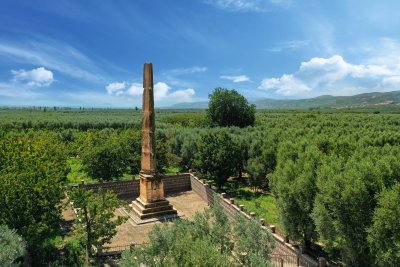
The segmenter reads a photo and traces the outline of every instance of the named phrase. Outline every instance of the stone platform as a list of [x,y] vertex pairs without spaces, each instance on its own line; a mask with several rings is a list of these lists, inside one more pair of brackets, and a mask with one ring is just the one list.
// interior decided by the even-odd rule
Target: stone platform
[[131,206],[132,208],[134,213],[138,215],[136,216],[142,220],[144,220],[149,219],[153,217],[157,218],[158,217],[173,216],[177,216],[177,210],[173,208],[173,207],[169,202],[169,201],[165,199],[152,202],[148,203],[144,202],[140,197],[133,201],[132,202]]

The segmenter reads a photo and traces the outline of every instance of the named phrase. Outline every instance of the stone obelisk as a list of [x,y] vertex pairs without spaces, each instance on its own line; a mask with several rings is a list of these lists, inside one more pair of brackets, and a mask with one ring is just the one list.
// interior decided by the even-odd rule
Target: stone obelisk
[[143,84],[143,101],[142,108],[143,112],[142,131],[142,147],[141,160],[140,183],[140,195],[136,200],[132,202],[132,207],[137,216],[142,220],[161,217],[171,215],[176,215],[177,211],[172,206],[164,197],[164,190],[162,176],[158,175],[157,169],[156,158],[155,129],[154,95],[153,86],[153,71],[151,63],[144,63]]

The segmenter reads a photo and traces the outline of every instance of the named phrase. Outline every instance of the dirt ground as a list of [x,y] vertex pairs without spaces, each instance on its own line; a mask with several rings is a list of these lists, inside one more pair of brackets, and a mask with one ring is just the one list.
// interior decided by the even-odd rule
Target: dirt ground
[[[138,225],[131,219],[128,219],[125,223],[117,227],[117,235],[111,240],[111,244],[106,245],[112,247],[119,246],[128,245],[132,243],[139,244],[148,242],[148,234],[151,230],[155,224],[160,224],[160,222],[156,222]],[[193,218],[196,212],[201,212],[208,206],[206,202],[201,199],[195,192],[191,191],[188,191],[181,193],[167,197],[167,199],[179,213],[184,215],[180,218],[189,219]],[[123,216],[127,215],[126,214],[121,207],[116,211],[116,215]]]

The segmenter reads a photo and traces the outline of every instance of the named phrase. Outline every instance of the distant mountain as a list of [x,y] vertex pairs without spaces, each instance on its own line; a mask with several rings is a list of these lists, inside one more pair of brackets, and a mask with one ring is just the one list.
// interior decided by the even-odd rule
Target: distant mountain
[[[320,108],[356,108],[377,106],[394,107],[400,107],[400,91],[393,91],[391,92],[383,92],[365,93],[352,96],[338,96],[324,95],[313,98],[306,99],[292,100],[262,99],[250,102],[255,104],[258,109],[297,109]],[[204,109],[208,108],[208,101],[201,101],[203,102],[183,103],[179,103],[169,107],[165,107],[168,109]]]
[[389,106],[400,107],[400,91],[393,91],[382,93],[378,92],[370,93],[365,93],[352,96],[335,96],[325,95],[313,98],[308,99],[290,100],[286,100],[264,99],[252,102],[260,109],[294,109],[317,108],[347,108],[379,106]]
[[194,102],[180,103],[172,105],[173,106],[165,107],[168,109],[207,109],[208,107],[208,101],[203,101],[199,102]]

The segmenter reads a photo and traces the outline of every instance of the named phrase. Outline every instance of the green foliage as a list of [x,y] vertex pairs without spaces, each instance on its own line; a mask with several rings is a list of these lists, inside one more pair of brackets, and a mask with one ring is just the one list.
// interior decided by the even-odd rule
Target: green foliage
[[85,146],[81,156],[84,169],[91,178],[98,179],[103,179],[108,181],[114,178],[120,178],[127,171],[128,161],[128,148],[123,146],[119,138],[118,134],[111,129],[105,129],[100,132],[89,134],[87,137]]
[[280,224],[278,214],[278,210],[276,204],[276,200],[274,196],[270,194],[267,194],[259,192],[255,192],[247,188],[239,188],[235,189],[230,189],[227,193],[234,198],[236,203],[239,205],[244,205],[247,210],[251,212],[255,212],[258,217],[265,219],[266,223],[276,225],[279,230],[282,230],[282,226]]
[[102,246],[107,243],[109,243],[112,238],[116,233],[116,227],[126,221],[126,217],[117,216],[117,218],[114,218],[114,211],[122,204],[115,195],[111,191],[103,192],[100,188],[97,194],[90,190],[86,190],[81,185],[76,188],[72,189],[69,195],[74,204],[74,207],[80,209],[79,215],[80,219],[77,223],[81,225],[77,229],[81,242],[85,245],[88,255],[92,245],[96,247]]
[[38,266],[42,262],[46,262],[47,259],[40,254],[43,242],[57,232],[61,218],[61,201],[63,197],[63,189],[62,185],[65,180],[68,169],[64,152],[64,147],[51,136],[44,136],[39,135],[31,137],[23,136],[5,137],[0,140],[0,196],[0,223],[5,224],[17,230],[28,243],[28,247],[34,258],[33,259]]
[[309,247],[311,243],[316,237],[315,225],[311,217],[311,213],[313,209],[315,195],[317,190],[316,185],[316,170],[322,155],[316,147],[308,147],[304,152],[302,147],[295,147],[293,143],[288,142],[283,144],[278,151],[278,165],[271,181],[272,188],[277,197],[277,204],[281,220],[284,228],[291,238],[302,240],[305,245]]
[[238,255],[240,262],[240,266],[253,266],[255,267],[268,266],[267,261],[274,247],[274,239],[268,231],[262,229],[260,224],[253,220],[249,220],[242,216],[236,216],[234,224],[234,234],[236,238],[236,245],[234,250],[236,255]]
[[24,256],[26,247],[25,241],[16,232],[16,231],[9,228],[5,225],[0,225],[0,262],[2,266],[12,267],[14,266],[16,267],[21,265],[23,256]]
[[[367,240],[368,233],[367,230],[372,223],[373,216],[376,205],[376,197],[382,189],[393,184],[399,177],[399,163],[391,160],[394,155],[400,156],[398,148],[393,149],[386,147],[379,150],[375,148],[363,148],[355,152],[349,160],[344,160],[329,158],[325,161],[318,172],[318,177],[317,184],[319,192],[316,197],[312,216],[314,220],[319,234],[326,247],[327,251],[333,254],[337,253],[349,266],[366,266],[371,265],[374,260],[373,256],[370,251]],[[378,257],[377,261],[383,260]]]
[[370,245],[372,253],[376,256],[376,264],[379,266],[400,266],[400,225],[399,221],[400,215],[400,182],[397,182],[391,189],[386,189],[379,194],[378,199],[378,205],[373,214],[373,223],[368,230],[368,241]]
[[72,239],[68,241],[64,247],[65,258],[64,262],[64,266],[75,267],[79,267],[84,265],[84,261],[83,256],[85,248],[80,239]]
[[276,158],[277,140],[272,140],[272,137],[261,135],[254,138],[249,150],[248,154],[248,161],[246,166],[246,170],[250,176],[250,185],[256,188],[259,187],[269,187],[269,177],[275,169],[276,165]]
[[193,221],[182,220],[173,222],[175,224],[165,224],[160,227],[157,224],[150,233],[150,242],[148,245],[123,254],[122,266],[150,266],[237,266],[268,266],[268,258],[274,242],[268,231],[263,231],[257,222],[248,220],[243,218],[237,218],[233,223],[233,228],[222,210],[221,206],[215,205],[212,209],[208,209],[204,213],[196,215]]
[[234,174],[237,164],[237,158],[238,148],[229,133],[226,130],[220,129],[216,131],[211,131],[201,134],[198,146],[198,151],[196,157],[195,164],[196,170],[200,172],[202,177],[214,181],[219,188],[224,184],[230,176]]
[[209,104],[207,112],[207,117],[211,125],[223,127],[232,126],[244,127],[249,126],[253,126],[255,119],[255,106],[248,103],[246,99],[235,90],[234,89],[230,90],[223,88],[218,87],[209,96]]

